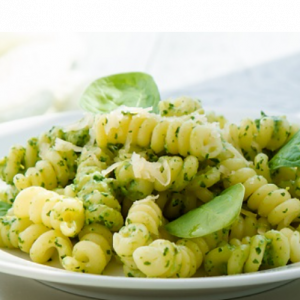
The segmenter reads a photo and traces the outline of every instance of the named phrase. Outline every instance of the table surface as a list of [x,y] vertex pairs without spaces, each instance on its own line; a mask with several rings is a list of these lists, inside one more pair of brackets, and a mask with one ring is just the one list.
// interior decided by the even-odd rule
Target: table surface
[[[169,97],[174,97],[184,94],[199,97],[203,100],[204,105],[215,106],[234,106],[240,108],[249,108],[258,107],[262,110],[276,110],[283,113],[300,112],[300,34],[295,33],[287,34],[174,34],[151,33],[147,34],[78,34],[86,47],[86,54],[78,63],[77,68],[90,79],[110,74],[137,70],[152,74],[161,90],[162,98]],[[2,274],[0,272],[0,300],[30,299],[37,300],[59,299],[83,300],[88,298],[71,295],[48,287],[34,280]],[[298,299],[300,279],[271,291],[243,298],[248,300],[277,299]],[[78,109],[77,103],[73,102],[67,109]]]
[[[92,298],[88,298],[71,294],[57,290],[53,288],[46,286],[38,281],[15,276],[3,274],[0,273],[0,300],[11,300],[22,299],[41,300],[41,296],[43,300],[61,299],[62,300],[87,300]],[[249,296],[239,298],[235,298],[235,300],[270,300],[268,299],[276,300],[280,300],[284,299],[293,300],[299,299],[299,289],[300,279],[298,279],[282,286],[269,291]]]

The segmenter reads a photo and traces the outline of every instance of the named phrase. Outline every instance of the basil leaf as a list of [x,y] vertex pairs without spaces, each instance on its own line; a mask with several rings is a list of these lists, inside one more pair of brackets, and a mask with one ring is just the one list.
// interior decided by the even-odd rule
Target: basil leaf
[[7,212],[11,207],[12,205],[9,204],[5,202],[1,201],[0,202],[0,216],[5,216]]
[[281,149],[277,152],[269,162],[269,165],[270,169],[274,170],[281,167],[300,167],[300,129]]
[[168,232],[177,237],[184,238],[192,238],[204,236],[230,226],[238,217],[240,213],[243,201],[245,189],[243,185],[239,183],[229,188],[209,202],[183,215],[177,219],[167,224],[165,227]]
[[91,84],[84,92],[80,100],[80,105],[84,110],[95,113],[108,113],[122,105],[130,107],[140,107],[144,108],[149,107],[153,107],[152,111],[158,113],[158,103],[160,100],[159,92],[156,84],[151,76],[147,74],[139,72],[129,73],[118,74],[98,79]]

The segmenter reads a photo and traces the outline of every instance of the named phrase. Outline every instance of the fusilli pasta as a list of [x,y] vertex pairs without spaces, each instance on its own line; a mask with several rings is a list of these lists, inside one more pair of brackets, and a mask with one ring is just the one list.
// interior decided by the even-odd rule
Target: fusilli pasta
[[[257,120],[249,118],[242,120],[239,125],[229,123],[224,117],[204,110],[199,100],[186,97],[159,102],[159,114],[151,113],[149,109],[121,107],[109,113],[87,115],[77,123],[62,127],[56,126],[36,137],[29,139],[25,146],[14,145],[0,161],[0,177],[3,181],[0,190],[0,198],[4,213],[0,212],[0,247],[16,248],[28,254],[33,262],[46,263],[58,254],[61,266],[68,271],[95,274],[102,274],[113,257],[122,265],[124,274],[129,277],[181,278],[196,276],[215,276],[254,272],[300,261],[300,172],[297,166],[281,167],[274,171],[269,161],[284,147],[299,128],[284,117],[272,117],[264,114]],[[184,235],[172,236],[168,223],[182,216],[187,217],[193,214],[192,210],[203,207],[204,214],[211,201],[220,199],[224,190],[237,184],[245,191],[242,205],[227,225],[201,234],[194,225],[189,238]],[[207,224],[218,223],[213,210],[208,213]],[[220,216],[225,204],[218,206]]]

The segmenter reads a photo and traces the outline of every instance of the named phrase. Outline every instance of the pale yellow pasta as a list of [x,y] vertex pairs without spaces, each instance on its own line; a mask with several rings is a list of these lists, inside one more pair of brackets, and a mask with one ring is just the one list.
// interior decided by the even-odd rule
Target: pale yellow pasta
[[[220,164],[225,168],[223,178],[225,187],[229,187],[238,183],[242,183],[245,188],[244,200],[246,201],[248,208],[252,211],[257,212],[259,216],[267,218],[268,222],[273,226],[277,225],[277,229],[286,227],[298,217],[300,213],[300,202],[297,198],[292,198],[288,191],[280,188],[273,184],[269,184],[267,180],[262,176],[257,174],[254,169],[246,166],[239,168],[235,170],[236,166],[241,167],[237,164],[232,165],[225,161]],[[234,159],[230,159],[231,163]]]
[[71,271],[97,274],[101,274],[106,266],[109,262],[112,256],[112,234],[107,228],[100,224],[91,224],[93,225],[88,225],[83,228],[79,236],[79,242],[76,243],[72,251],[72,256],[66,256],[62,261],[62,266],[66,269]]
[[59,186],[63,187],[66,186],[69,180],[74,178],[75,174],[73,169],[75,162],[77,158],[73,150],[63,152],[57,151],[52,148],[48,148],[44,150],[42,155],[43,159],[38,161],[35,166],[28,168],[24,175],[20,174],[15,175],[13,180],[16,187],[20,190],[32,186],[39,186],[44,187],[47,189],[53,189]]
[[267,155],[262,153],[260,153],[256,155],[254,159],[254,167],[257,174],[262,176],[270,183],[272,183],[271,175],[269,166],[268,165],[269,159]]
[[283,189],[279,189],[276,185],[272,184],[266,184],[255,191],[249,198],[247,202],[248,207],[252,210],[257,212],[261,217],[266,217],[271,225],[277,225],[277,228],[280,229],[289,225],[299,216],[300,212],[300,204],[299,199],[295,198],[291,198],[291,196],[287,190]]
[[118,230],[122,227],[123,223],[123,218],[121,212],[104,204],[95,204],[86,209],[85,214],[86,223],[88,224],[95,223],[99,222],[99,223],[103,224],[112,231],[114,232]]
[[[178,156],[173,156],[171,157],[167,156],[163,156],[158,159],[158,163],[159,162],[164,166],[166,161],[168,165],[170,170],[170,182],[166,185],[161,184],[156,178],[154,185],[154,189],[160,192],[168,190],[180,192],[187,187],[196,174],[199,166],[199,163],[196,157],[190,155],[183,159]],[[167,177],[167,174],[164,174],[165,170],[162,171],[164,177]]]
[[181,192],[169,192],[167,201],[163,207],[162,212],[163,210],[163,215],[169,220],[173,220],[179,217],[183,214],[188,212],[198,207],[199,205],[197,197],[191,193],[187,191],[183,191]]
[[195,241],[186,239],[181,239],[175,244],[167,240],[157,239],[147,246],[143,246],[136,249],[133,254],[133,258],[136,265],[139,270],[148,277],[162,277],[166,278],[175,277],[189,277],[193,276],[202,263],[204,253],[202,253],[201,249]]
[[272,179],[273,183],[283,188],[288,188],[290,193],[294,196],[297,197],[297,180],[295,179],[299,178],[297,175],[297,168],[289,167],[282,167],[273,172],[272,175]]
[[288,239],[290,247],[290,261],[293,263],[300,262],[300,235],[299,231],[295,230],[293,230],[290,228],[284,228],[279,231],[284,234]]
[[18,245],[21,251],[22,250],[24,252],[29,253],[32,246],[36,239],[41,235],[46,232],[51,230],[42,224],[32,224],[29,226],[21,232],[20,233],[18,237]]
[[100,148],[108,147],[111,145],[135,145],[144,148],[150,148],[156,153],[166,152],[174,155],[179,154],[183,156],[191,155],[195,156],[201,161],[208,157],[214,158],[221,152],[223,147],[220,132],[217,126],[209,123],[201,124],[197,121],[189,120],[183,117],[167,118],[163,119],[153,114],[122,115],[121,113],[118,115],[114,114],[102,115],[95,121],[94,129],[97,143]]
[[296,127],[288,122],[285,117],[271,117],[264,115],[262,115],[261,119],[255,120],[248,118],[242,120],[239,126],[235,124],[230,124],[226,127],[226,131],[227,141],[233,144],[236,148],[240,148],[244,155],[248,159],[254,159],[255,155],[262,152],[263,149],[267,149],[273,151],[281,147],[289,140],[291,136],[295,133]]
[[32,224],[32,222],[27,218],[17,218],[14,216],[5,216],[0,218],[0,245],[1,247],[14,248],[19,248],[19,234]]
[[0,197],[1,201],[6,203],[11,204],[14,202],[15,198],[19,191],[18,191],[14,185],[8,184],[4,182],[1,181],[1,178],[0,180]]
[[[184,269],[187,268],[189,272],[184,272],[188,275],[191,268],[191,256],[194,255],[194,261],[196,256],[190,251],[182,247],[180,252],[178,247],[173,243],[166,240],[162,240],[158,239],[150,244],[149,246],[144,246],[136,249],[133,254],[134,261],[136,264],[138,269],[148,277],[180,277],[181,271],[181,267],[183,267],[183,272],[187,270]],[[193,269],[196,269],[196,265],[195,265]]]
[[49,230],[38,237],[36,241],[33,244],[30,250],[30,257],[32,261],[39,263],[45,263],[53,257],[55,250],[57,250],[59,257],[60,261],[67,256],[71,256],[73,247],[71,242],[69,238],[63,235],[60,231],[54,230]]
[[290,257],[290,245],[286,236],[281,231],[271,230],[262,235],[255,235],[250,238],[245,239],[240,242],[237,240],[233,241],[232,244],[226,244],[211,250],[205,257],[204,264],[207,274],[211,276],[222,275],[230,275],[244,273],[254,272],[258,271],[261,266],[265,268],[273,268],[286,265]]
[[38,144],[37,138],[32,138],[27,141],[27,143],[25,147],[18,145],[12,147],[9,152],[7,156],[2,158],[0,162],[0,177],[8,183],[12,184],[14,176],[18,173],[22,172],[30,167],[34,166],[38,158],[38,147],[37,142]]
[[143,167],[142,172],[137,173],[135,170],[136,168],[141,169],[141,162],[133,163],[132,160],[125,160],[124,162],[120,162],[118,166],[114,172],[116,179],[117,184],[120,190],[125,197],[131,199],[131,201],[139,200],[144,198],[153,192],[155,179],[153,172],[153,167],[157,167],[155,169],[158,175],[162,177],[160,169],[162,164],[147,162],[147,166]]
[[184,96],[174,99],[169,99],[163,100],[159,102],[159,111],[160,115],[169,117],[176,116],[181,116],[190,114],[196,112],[200,114],[204,114],[204,111],[200,100],[191,98],[189,97]]
[[[189,156],[183,159],[178,156],[168,157],[170,156],[161,156],[156,163],[149,162],[137,155],[135,155],[130,159],[118,164],[118,166],[115,171],[115,174],[118,185],[125,196],[133,200],[136,200],[144,198],[155,190],[160,192],[168,190],[175,191],[182,191],[187,187],[197,172],[199,164],[197,158],[193,156]],[[135,159],[138,156],[139,158]]]
[[129,210],[126,220],[125,225],[127,226],[122,227],[119,232],[113,235],[113,246],[114,250],[121,260],[125,265],[132,269],[136,269],[135,263],[133,261],[132,255],[135,250],[136,249],[142,246],[147,245],[154,239],[158,237],[159,233],[159,228],[162,224],[162,214],[160,209],[155,203],[152,197],[148,197],[148,198],[134,202],[134,203]]
[[219,168],[215,167],[208,167],[203,170],[199,171],[195,176],[191,182],[187,187],[188,194],[189,193],[190,193],[194,195],[200,200],[205,203],[211,200],[215,197],[215,194],[208,188],[210,188],[221,180],[221,172]]
[[1,162],[1,165],[3,169],[2,174],[3,179],[8,183],[13,183],[13,179],[15,175],[22,171],[22,161],[24,157],[25,151],[25,150],[22,146],[16,145],[11,148],[7,157],[4,157]]
[[166,278],[175,277],[189,277],[193,276],[199,267],[200,267],[205,256],[210,250],[216,248],[221,243],[228,242],[228,230],[221,230],[203,237],[187,239],[178,239],[175,244],[169,240],[159,239],[155,240],[151,244],[137,248],[133,254],[133,258],[138,270],[148,277],[162,277]]
[[115,195],[111,186],[112,180],[104,178],[101,172],[107,168],[109,163],[111,163],[111,159],[107,153],[103,150],[93,146],[83,147],[83,150],[79,158],[77,174],[76,175],[73,186],[74,192],[83,203],[85,208],[85,220],[87,224],[96,223],[100,223],[104,225],[112,231],[117,231],[123,226],[124,220],[121,211],[121,206]]
[[85,220],[85,213],[82,202],[75,198],[66,198],[61,199],[54,205],[51,211],[50,216],[50,221],[51,225],[54,229],[58,229],[65,235],[69,237],[73,237],[79,234],[84,224]]
[[211,123],[217,122],[222,129],[224,128],[228,121],[226,119],[223,115],[219,115],[217,114],[213,111],[207,111],[205,114],[206,117],[208,122]]
[[[269,169],[269,161],[279,149],[287,143],[297,130],[297,126],[290,124],[285,117],[269,117],[264,114],[257,120],[246,118],[237,125],[227,123],[226,119],[213,113],[205,113],[199,100],[185,97],[160,101],[158,114],[150,113],[151,109],[121,107],[109,113],[87,116],[77,123],[64,128],[54,127],[41,135],[28,140],[26,146],[13,146],[6,157],[0,159],[0,178],[7,183],[0,192],[0,196],[6,215],[0,218],[0,247],[17,248],[29,255],[33,262],[45,263],[53,258],[57,250],[61,266],[67,271],[96,274],[103,274],[113,256],[122,265],[125,276],[132,277],[184,278],[196,276],[215,276],[254,272],[300,261],[300,232],[294,229],[300,223],[300,206],[299,193],[300,171],[296,168],[281,168],[276,171]],[[230,226],[202,237],[181,239],[170,234],[165,224],[212,200],[226,189],[239,183],[245,187],[244,201],[239,215]]]
[[258,217],[251,213],[248,215],[242,216],[244,215],[240,214],[237,220],[230,227],[230,231],[229,238],[230,240],[234,238],[241,239],[248,236],[249,237],[253,236],[257,234],[263,234],[272,228],[271,224],[268,222],[267,218]]
[[48,191],[41,187],[30,187],[21,191],[16,198],[13,206],[14,214],[18,217],[28,217],[34,224],[43,224],[47,227],[59,230],[64,234],[71,237],[76,236],[81,230],[84,224],[85,218],[85,213],[82,202],[78,199],[65,197],[58,194],[52,191]]

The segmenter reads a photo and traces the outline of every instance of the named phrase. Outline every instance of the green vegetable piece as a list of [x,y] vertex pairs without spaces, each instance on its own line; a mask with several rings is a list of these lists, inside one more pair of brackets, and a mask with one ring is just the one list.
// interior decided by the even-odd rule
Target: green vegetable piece
[[165,227],[168,232],[173,235],[182,238],[194,238],[204,236],[230,226],[239,216],[243,201],[245,189],[243,185],[239,183],[229,188],[209,202],[183,215],[177,219],[167,224]]
[[144,107],[142,108],[152,107],[153,112],[158,113],[158,103],[160,100],[160,95],[156,83],[150,75],[144,73],[136,72],[134,73],[128,73],[118,74],[98,79],[91,84],[84,92],[80,100],[80,105],[84,110],[95,113],[108,113],[120,106],[123,105],[130,107]]
[[1,201],[0,202],[0,216],[5,216],[7,212],[11,207],[11,205],[5,202]]
[[269,168],[273,170],[277,169],[281,167],[300,167],[300,130],[277,152],[269,162]]

